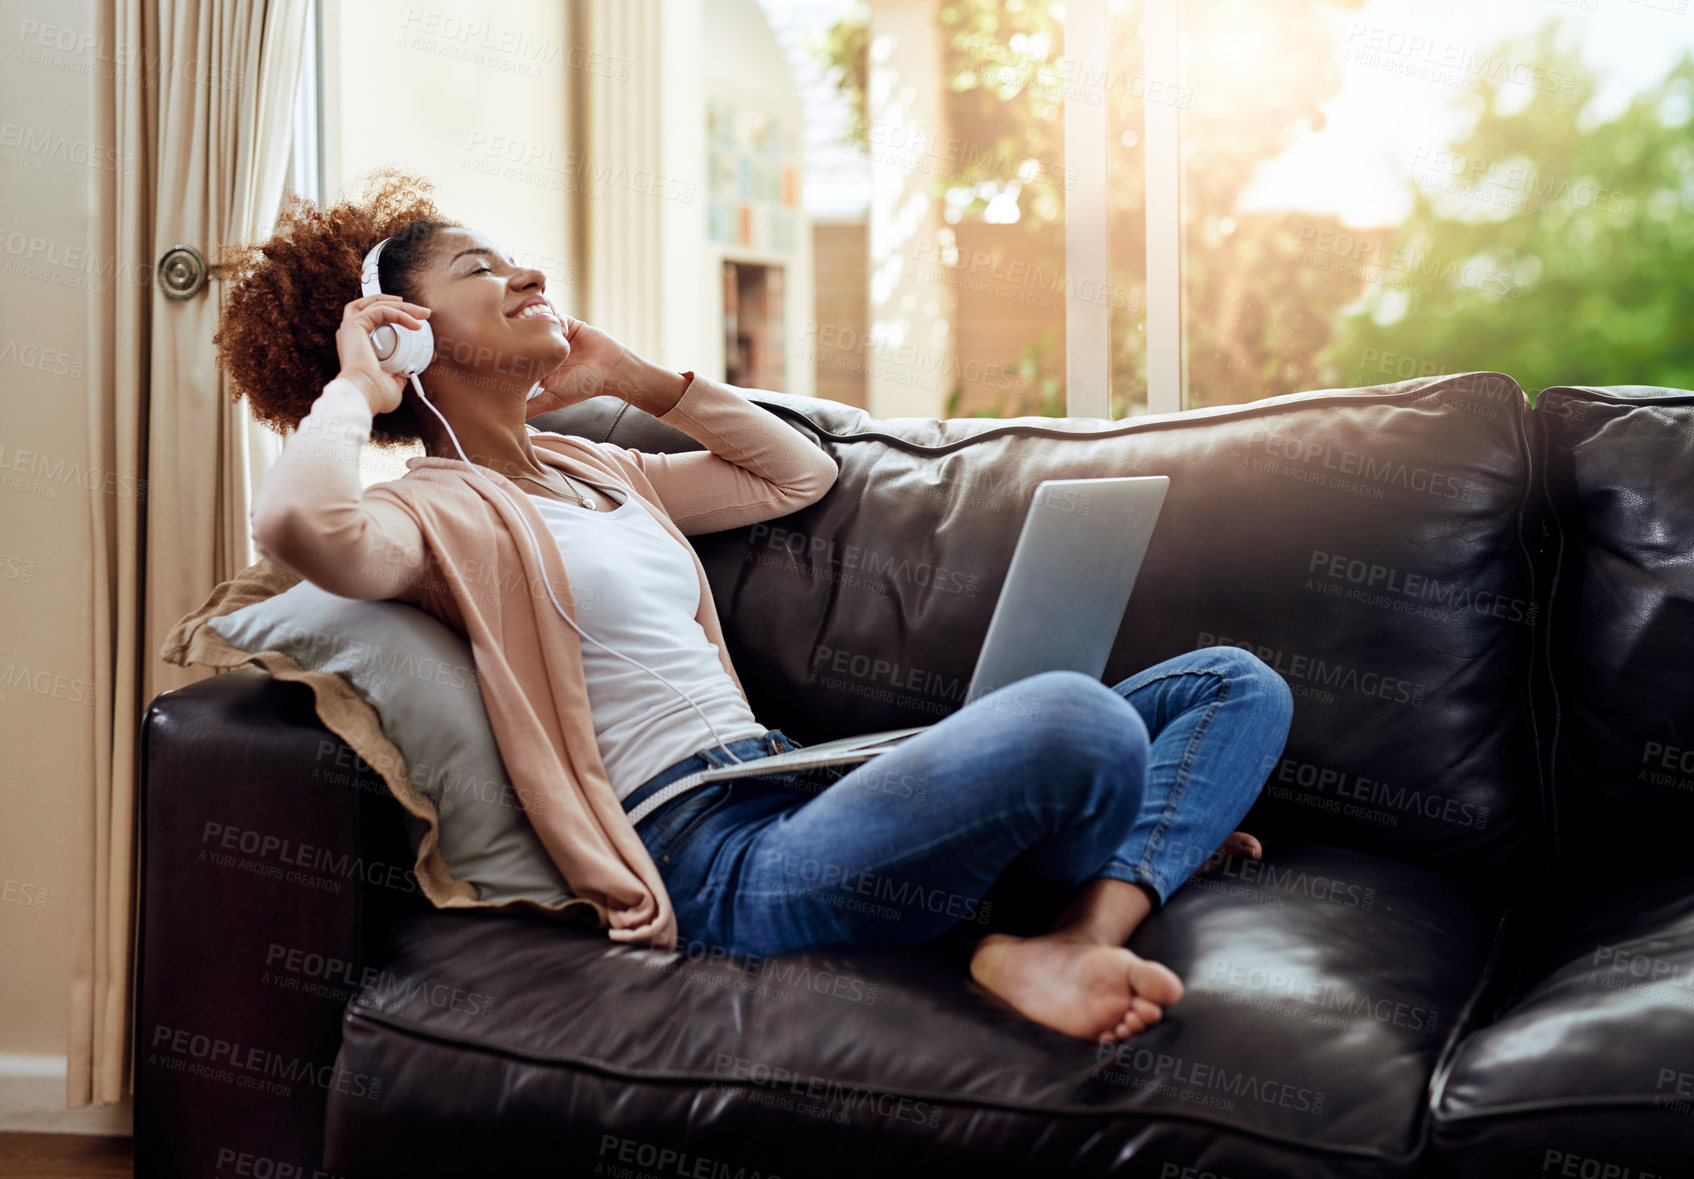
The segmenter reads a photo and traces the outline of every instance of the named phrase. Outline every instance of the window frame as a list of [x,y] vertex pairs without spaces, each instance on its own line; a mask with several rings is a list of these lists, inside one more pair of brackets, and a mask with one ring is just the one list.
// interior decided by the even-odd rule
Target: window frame
[[308,0],[306,43],[302,46],[299,82],[296,95],[288,184],[300,195],[321,206],[325,199],[325,163],[324,21],[321,0]]
[[[1068,276],[1066,318],[1066,411],[1069,416],[1110,418],[1111,350],[1108,307],[1077,292],[1110,289],[1108,163],[1113,146],[1108,129],[1108,0],[1067,0],[1065,15],[1065,52],[1071,68],[1087,85],[1100,85],[1102,102],[1065,102],[1065,175],[1076,175],[1076,185],[1066,204],[1065,245]],[[1185,406],[1181,208],[1181,110],[1179,104],[1144,101],[1146,346],[1148,375],[1147,410],[1151,415],[1180,412]],[[1169,81],[1168,93],[1180,94],[1181,0],[1146,0],[1143,28],[1146,78]]]

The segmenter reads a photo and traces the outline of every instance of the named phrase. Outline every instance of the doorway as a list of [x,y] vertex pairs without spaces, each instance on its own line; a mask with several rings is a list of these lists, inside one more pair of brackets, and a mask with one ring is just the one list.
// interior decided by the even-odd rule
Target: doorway
[[725,260],[723,275],[726,382],[741,387],[783,391],[785,379],[784,332],[784,274],[783,267]]

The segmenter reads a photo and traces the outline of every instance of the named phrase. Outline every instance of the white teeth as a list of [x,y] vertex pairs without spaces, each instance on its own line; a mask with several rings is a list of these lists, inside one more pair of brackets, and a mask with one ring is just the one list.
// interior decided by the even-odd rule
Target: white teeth
[[528,306],[516,313],[512,318],[530,318],[538,315],[555,318],[548,305],[537,303]]

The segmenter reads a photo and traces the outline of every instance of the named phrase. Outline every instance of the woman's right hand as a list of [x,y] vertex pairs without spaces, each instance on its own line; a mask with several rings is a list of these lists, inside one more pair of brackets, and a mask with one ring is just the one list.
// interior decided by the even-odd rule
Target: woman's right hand
[[351,379],[364,390],[374,415],[389,412],[399,407],[406,381],[404,374],[383,373],[369,334],[385,323],[408,328],[419,328],[430,313],[429,309],[406,301],[393,294],[377,294],[358,298],[346,304],[342,321],[335,338],[340,365],[340,376]]

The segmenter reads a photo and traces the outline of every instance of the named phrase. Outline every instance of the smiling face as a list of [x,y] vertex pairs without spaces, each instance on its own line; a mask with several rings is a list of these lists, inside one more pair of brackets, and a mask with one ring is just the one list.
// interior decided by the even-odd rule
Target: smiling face
[[545,293],[545,276],[537,269],[517,266],[491,237],[469,229],[454,228],[437,231],[428,242],[428,261],[410,276],[408,298],[431,309],[430,325],[436,341],[431,370],[446,369],[475,379],[478,384],[512,387],[525,393],[534,382],[568,358],[570,351],[562,320]]

